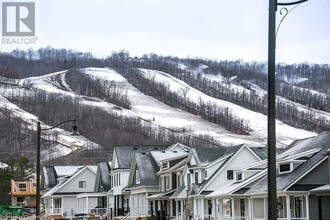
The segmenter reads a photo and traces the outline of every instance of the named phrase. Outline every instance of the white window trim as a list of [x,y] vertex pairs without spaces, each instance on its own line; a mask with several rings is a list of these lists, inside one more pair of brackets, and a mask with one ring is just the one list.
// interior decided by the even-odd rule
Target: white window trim
[[[81,189],[86,189],[87,187],[87,181],[85,180],[79,180],[78,183],[78,188]],[[85,187],[80,187],[80,183],[83,182],[85,182]]]
[[289,162],[290,168],[290,170],[288,171],[283,171],[285,172],[282,171],[281,173],[280,166],[283,165],[289,164],[287,163],[282,163],[284,164],[279,164],[279,174],[284,174],[291,173],[293,170],[293,163],[290,163]]
[[139,184],[141,182],[140,177],[139,171],[137,169],[135,172],[135,180],[136,184]]

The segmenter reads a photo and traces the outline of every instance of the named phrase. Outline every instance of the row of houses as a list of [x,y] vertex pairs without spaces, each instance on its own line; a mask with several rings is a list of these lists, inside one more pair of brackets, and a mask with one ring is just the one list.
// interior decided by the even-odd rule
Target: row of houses
[[[220,148],[208,147],[192,148],[179,143],[169,146],[115,146],[112,162],[100,162],[97,166],[72,167],[62,166],[49,166],[43,167],[43,180],[44,186],[43,199],[45,214],[49,216],[57,214],[64,216],[72,216],[76,214],[88,213],[107,215],[111,218],[120,216],[124,219],[138,217],[149,216],[160,219],[267,219],[267,149],[250,147],[245,144],[228,148]],[[278,219],[286,220],[319,219],[330,219],[330,132],[323,132],[317,136],[295,141],[286,148],[278,151],[277,156],[277,177]]]

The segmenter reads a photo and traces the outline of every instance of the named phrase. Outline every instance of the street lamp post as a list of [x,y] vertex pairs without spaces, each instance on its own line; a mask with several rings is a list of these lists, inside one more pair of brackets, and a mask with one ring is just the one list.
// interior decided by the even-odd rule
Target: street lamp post
[[69,120],[63,121],[52,127],[48,128],[41,128],[40,122],[37,123],[37,168],[37,176],[36,197],[36,220],[39,220],[40,218],[40,165],[41,157],[40,159],[41,149],[41,144],[40,146],[41,138],[41,131],[50,130],[55,128],[65,123],[69,122],[73,122],[72,131],[71,135],[79,135],[78,130],[77,124],[75,119],[71,119]]
[[275,83],[276,77],[275,77],[276,37],[276,16],[277,6],[284,6],[295,5],[308,1],[306,0],[301,0],[292,2],[284,3],[278,3],[277,0],[269,0],[269,12],[268,53],[268,123],[267,128],[268,132],[267,136],[268,154],[268,169],[267,167],[268,175],[268,219],[274,220],[277,219],[277,198],[276,175],[276,125],[275,127],[276,119],[276,106]]

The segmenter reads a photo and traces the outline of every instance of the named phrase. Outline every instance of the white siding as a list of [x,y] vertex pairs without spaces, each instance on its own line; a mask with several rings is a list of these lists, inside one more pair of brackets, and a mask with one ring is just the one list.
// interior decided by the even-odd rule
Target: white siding
[[264,210],[264,199],[262,198],[256,198],[258,199],[253,199],[253,218],[257,218],[261,219],[264,218],[265,215]]
[[245,147],[244,147],[234,158],[227,163],[224,167],[213,180],[206,188],[205,190],[216,190],[225,185],[235,180],[227,180],[227,170],[236,170],[244,166],[246,166],[255,163],[259,161],[256,157],[250,150]]
[[[58,189],[58,193],[67,192],[93,192],[96,179],[96,174],[93,172],[88,168],[86,168],[78,175],[74,178],[69,181],[71,182],[67,182],[59,191]],[[86,181],[86,188],[79,188],[79,181]]]
[[65,212],[66,214],[66,216],[70,217],[72,216],[71,211],[71,207],[73,207],[73,214],[77,213],[79,211],[78,208],[78,202],[76,197],[74,196],[65,196],[67,197],[63,197],[62,204],[63,212],[63,216]]
[[[122,189],[123,189],[127,186],[129,177],[129,172],[131,171],[127,170],[120,170],[122,171],[117,171],[112,173],[113,175],[120,174],[120,185],[118,186],[113,185],[115,186],[113,186],[114,194],[115,195],[120,195],[122,191]],[[113,179],[113,176],[112,177]]]

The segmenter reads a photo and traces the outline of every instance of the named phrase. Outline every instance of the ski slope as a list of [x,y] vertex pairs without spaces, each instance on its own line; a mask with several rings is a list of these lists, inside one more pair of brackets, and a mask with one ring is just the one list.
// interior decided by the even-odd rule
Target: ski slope
[[[179,94],[184,94],[183,91],[187,91],[185,97],[186,98],[197,103],[201,100],[213,103],[222,108],[228,108],[236,115],[248,121],[252,130],[251,135],[239,135],[232,133],[221,127],[213,123],[208,122],[200,117],[176,108],[171,107],[150,96],[145,95],[132,85],[122,76],[111,68],[87,68],[81,69],[83,73],[95,80],[102,80],[106,83],[116,84],[124,89],[127,93],[131,103],[131,109],[124,109],[98,98],[92,97],[87,97],[77,93],[73,92],[65,81],[66,70],[38,77],[33,77],[20,80],[19,85],[27,86],[32,90],[39,90],[63,96],[68,96],[78,98],[81,105],[86,105],[102,109],[110,114],[115,114],[127,117],[132,117],[140,119],[142,123],[150,125],[156,130],[161,127],[169,129],[171,131],[178,131],[178,134],[187,133],[194,136],[203,135],[207,135],[212,137],[214,141],[223,146],[230,146],[245,143],[251,146],[262,146],[266,145],[267,139],[267,117],[261,114],[246,109],[232,103],[210,97],[166,73],[160,71],[152,70],[140,69],[146,78],[155,80],[156,82],[168,84],[170,90]],[[300,129],[296,129],[279,121],[276,121],[277,133],[277,147],[285,147],[294,140],[314,136],[317,134]],[[37,122],[36,117],[20,109],[16,106],[15,114],[31,122],[31,126]],[[63,137],[63,145],[70,145],[69,140]],[[81,142],[75,145],[82,146]],[[66,153],[64,148],[62,153]]]

